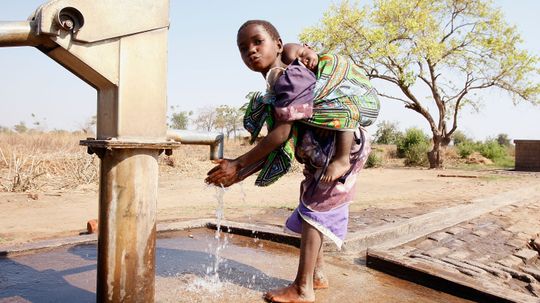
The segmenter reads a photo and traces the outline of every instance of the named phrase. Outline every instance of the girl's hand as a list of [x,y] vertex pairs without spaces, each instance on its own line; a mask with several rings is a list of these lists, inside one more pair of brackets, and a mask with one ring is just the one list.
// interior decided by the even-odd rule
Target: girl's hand
[[212,161],[218,165],[211,169],[207,174],[208,176],[205,180],[206,183],[215,185],[220,186],[228,187],[233,184],[241,181],[238,175],[238,172],[240,168],[236,160],[226,159],[219,159],[219,160]]

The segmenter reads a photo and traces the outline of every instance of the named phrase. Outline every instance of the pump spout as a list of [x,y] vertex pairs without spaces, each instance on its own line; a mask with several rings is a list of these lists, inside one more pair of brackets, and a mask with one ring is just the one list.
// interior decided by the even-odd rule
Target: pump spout
[[210,160],[223,159],[224,139],[224,135],[221,133],[203,133],[186,130],[172,129],[167,130],[167,139],[174,141],[182,143],[180,144],[197,145],[210,145]]
[[32,21],[24,21],[8,22],[0,21],[0,47],[27,46],[38,46],[43,44],[46,38],[37,35],[36,24]]

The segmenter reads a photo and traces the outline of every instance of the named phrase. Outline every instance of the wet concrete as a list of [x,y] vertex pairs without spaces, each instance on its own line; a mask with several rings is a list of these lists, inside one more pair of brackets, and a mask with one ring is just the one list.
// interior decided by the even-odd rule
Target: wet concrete
[[[219,253],[221,258],[218,269],[219,283],[212,279],[217,242],[212,231],[205,229],[199,229],[191,231],[175,232],[161,235],[157,242],[156,259],[156,302],[263,302],[262,294],[267,290],[289,284],[295,275],[298,259],[298,249],[287,245],[230,234],[222,238],[221,244],[228,243]],[[64,247],[39,253],[0,258],[0,302],[95,302],[96,266],[97,247],[94,243]],[[329,289],[316,291],[317,302],[467,302],[467,301],[374,271],[365,267],[361,259],[337,254],[328,256],[326,270],[331,284]]]

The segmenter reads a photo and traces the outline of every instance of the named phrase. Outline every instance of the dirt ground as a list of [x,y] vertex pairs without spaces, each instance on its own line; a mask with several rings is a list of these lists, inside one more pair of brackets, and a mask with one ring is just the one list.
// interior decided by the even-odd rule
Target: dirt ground
[[[422,169],[388,168],[362,170],[358,183],[356,199],[351,206],[351,212],[369,211],[373,213],[382,213],[404,209],[429,209],[440,208],[468,202],[477,198],[537,183],[539,176],[535,174],[495,171],[433,170]],[[86,230],[86,221],[97,218],[98,208],[98,189],[96,185],[89,185],[72,190],[25,193],[0,193],[0,245],[8,245],[55,237],[75,235]],[[299,171],[287,175],[270,187],[263,188],[255,187],[253,177],[247,179],[241,184],[233,186],[226,191],[224,198],[226,219],[255,223],[283,224],[283,219],[298,203],[299,186],[302,176]],[[217,188],[207,186],[203,181],[203,176],[180,174],[171,168],[161,172],[158,197],[158,222],[214,217],[217,205],[216,194]],[[474,176],[469,179],[463,176]]]

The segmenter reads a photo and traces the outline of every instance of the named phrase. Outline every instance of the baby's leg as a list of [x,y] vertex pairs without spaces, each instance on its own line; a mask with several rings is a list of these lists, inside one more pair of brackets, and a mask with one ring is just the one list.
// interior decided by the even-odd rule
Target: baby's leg
[[332,182],[336,180],[345,174],[349,170],[350,166],[350,153],[351,149],[354,139],[354,132],[350,131],[337,131],[336,138],[336,152],[327,169],[324,175],[321,179],[324,182]]

